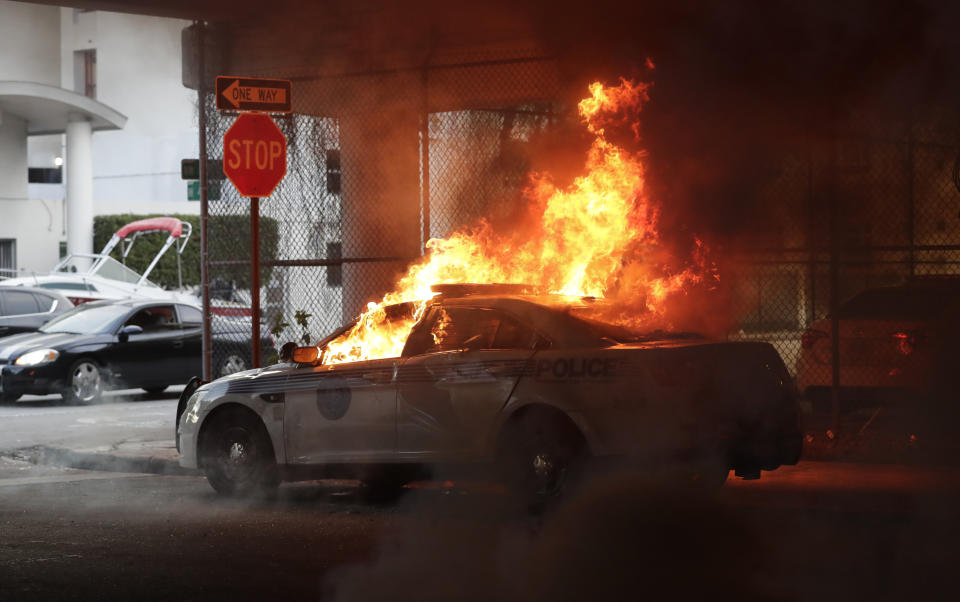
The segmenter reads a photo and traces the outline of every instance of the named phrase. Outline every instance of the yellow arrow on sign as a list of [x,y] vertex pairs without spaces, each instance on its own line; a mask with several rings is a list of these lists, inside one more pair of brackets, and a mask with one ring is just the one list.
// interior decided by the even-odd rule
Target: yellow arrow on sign
[[277,104],[281,105],[287,103],[286,90],[282,88],[253,86],[240,86],[239,81],[234,80],[227,88],[223,90],[222,95],[224,99],[236,108],[239,108],[241,102],[252,102]]

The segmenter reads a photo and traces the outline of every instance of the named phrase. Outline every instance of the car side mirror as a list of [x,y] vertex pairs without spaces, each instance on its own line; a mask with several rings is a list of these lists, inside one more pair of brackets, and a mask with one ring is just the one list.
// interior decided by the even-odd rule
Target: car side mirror
[[120,330],[119,334],[119,338],[120,342],[127,342],[130,335],[135,334],[140,334],[143,332],[143,328],[138,325],[126,325]]
[[294,362],[299,363],[312,363],[316,361],[319,355],[319,349],[315,346],[303,346],[301,347],[297,347],[293,352],[292,357]]
[[139,334],[143,332],[143,327],[135,324],[128,324],[120,329],[119,339],[121,343],[126,343],[130,338],[130,334]]

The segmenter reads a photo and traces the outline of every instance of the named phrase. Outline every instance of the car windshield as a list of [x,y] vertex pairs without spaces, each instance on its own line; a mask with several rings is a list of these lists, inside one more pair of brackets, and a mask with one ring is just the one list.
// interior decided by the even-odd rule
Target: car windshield
[[40,328],[39,332],[50,333],[90,334],[106,332],[112,324],[126,314],[129,308],[113,305],[102,305],[100,306],[80,306],[52,320]]
[[919,320],[928,319],[942,313],[946,307],[957,299],[957,294],[947,294],[932,287],[928,289],[920,288],[899,288],[871,290],[863,292],[841,306],[837,315],[842,319],[868,319],[881,320],[886,319]]

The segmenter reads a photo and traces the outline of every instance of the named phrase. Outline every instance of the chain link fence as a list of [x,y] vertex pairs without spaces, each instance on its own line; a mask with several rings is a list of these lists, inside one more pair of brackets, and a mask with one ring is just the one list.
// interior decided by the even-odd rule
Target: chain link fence
[[[358,74],[294,81],[294,114],[274,117],[288,142],[287,175],[271,196],[260,201],[261,239],[261,300],[264,361],[270,360],[284,342],[316,342],[356,316],[368,302],[388,292],[408,264],[422,255],[429,238],[447,236],[458,228],[497,211],[497,205],[515,197],[526,183],[527,165],[523,146],[553,121],[551,98],[558,96],[545,59],[495,61],[397,72]],[[216,377],[252,364],[252,353],[239,351],[234,342],[244,337],[250,343],[250,202],[228,183],[219,187],[219,198],[208,199],[208,266],[212,314],[212,373]],[[223,159],[223,137],[237,115],[217,110],[214,95],[208,93],[203,104],[208,161]],[[507,70],[518,83],[514,91],[503,91],[499,103],[489,104],[492,95],[482,89],[483,78],[468,77],[452,92],[464,68],[474,75]],[[476,109],[444,110],[450,104],[473,95]]]
[[[294,80],[294,115],[275,118],[288,140],[288,174],[272,196],[261,201],[263,330],[277,336],[272,343],[317,341],[357,315],[368,301],[381,298],[409,262],[422,255],[427,239],[446,236],[481,217],[495,216],[515,200],[527,181],[530,140],[557,124],[559,90],[548,59],[532,58]],[[958,128],[955,122],[928,110],[925,122],[903,126],[859,124],[826,141],[783,151],[777,173],[756,185],[771,228],[720,261],[732,312],[728,339],[773,342],[800,388],[815,401],[831,404],[835,383],[854,391],[897,381],[888,357],[905,351],[903,333],[847,333],[857,296],[881,287],[960,278],[960,193],[957,186]],[[214,313],[242,315],[250,303],[249,202],[226,183],[209,203],[209,273]],[[213,375],[250,363],[250,355],[237,357],[215,336],[218,329],[249,337],[249,318],[225,318],[213,330]],[[204,102],[208,159],[222,159],[222,137],[236,116],[216,110],[212,94]]]
[[771,207],[776,238],[763,241],[769,246],[744,249],[725,267],[723,277],[728,280],[735,317],[730,340],[765,340],[775,344],[800,389],[815,412],[831,413],[881,405],[907,392],[934,392],[942,375],[930,354],[937,328],[960,282],[960,201],[958,129],[955,121],[939,120],[892,130],[876,124],[864,125],[782,159],[780,171],[762,190],[760,206]]

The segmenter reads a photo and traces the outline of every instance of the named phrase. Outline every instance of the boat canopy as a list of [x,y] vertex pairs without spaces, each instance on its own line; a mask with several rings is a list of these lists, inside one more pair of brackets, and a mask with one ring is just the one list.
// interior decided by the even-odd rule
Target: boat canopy
[[178,219],[171,217],[154,217],[135,221],[127,224],[116,231],[115,236],[122,239],[126,238],[130,233],[141,233],[161,231],[167,231],[171,237],[178,238],[182,235],[183,223]]

